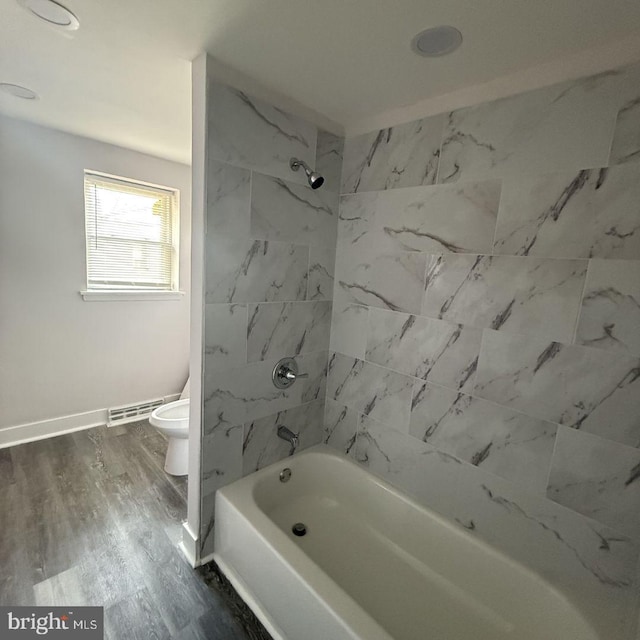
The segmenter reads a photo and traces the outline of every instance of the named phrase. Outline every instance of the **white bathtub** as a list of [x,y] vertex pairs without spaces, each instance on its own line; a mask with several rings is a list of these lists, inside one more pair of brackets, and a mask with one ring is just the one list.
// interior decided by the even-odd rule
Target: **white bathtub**
[[[373,640],[598,640],[599,636],[565,596],[529,570],[458,528],[327,447],[317,446],[246,477],[218,491],[216,498],[215,561],[276,640],[339,640],[345,638]],[[292,525],[301,521],[308,527],[305,537],[293,536]],[[293,472],[289,481],[283,484],[278,475],[286,466]]]

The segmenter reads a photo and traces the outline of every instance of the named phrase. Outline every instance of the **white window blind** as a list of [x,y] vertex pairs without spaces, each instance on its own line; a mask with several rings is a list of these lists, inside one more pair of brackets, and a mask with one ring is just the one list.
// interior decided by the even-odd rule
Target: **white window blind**
[[172,291],[177,289],[178,241],[178,230],[177,191],[153,186],[126,179],[85,171],[84,185],[87,257],[87,284],[89,290],[137,290]]

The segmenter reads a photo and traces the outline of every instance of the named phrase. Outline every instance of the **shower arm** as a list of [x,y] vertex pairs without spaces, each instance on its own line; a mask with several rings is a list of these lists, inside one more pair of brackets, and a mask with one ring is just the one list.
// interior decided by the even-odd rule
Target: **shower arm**
[[290,168],[294,171],[298,171],[301,166],[305,171],[310,173],[311,171],[310,167],[306,163],[305,161],[292,157],[289,162]]

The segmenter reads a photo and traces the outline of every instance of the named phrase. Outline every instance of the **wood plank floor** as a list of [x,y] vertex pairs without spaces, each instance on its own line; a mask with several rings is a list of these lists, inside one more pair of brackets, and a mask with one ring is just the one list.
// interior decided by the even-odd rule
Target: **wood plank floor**
[[221,640],[269,640],[269,636],[213,566],[193,571],[176,547],[181,537],[181,523],[186,517],[186,478],[169,477],[163,470],[166,440],[145,422],[112,428],[101,427],[0,450],[0,605],[93,606],[105,607],[105,638],[112,640],[136,639]]

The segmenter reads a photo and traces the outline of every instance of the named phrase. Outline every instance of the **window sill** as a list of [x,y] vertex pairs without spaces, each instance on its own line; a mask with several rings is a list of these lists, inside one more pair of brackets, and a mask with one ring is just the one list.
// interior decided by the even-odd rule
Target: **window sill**
[[131,290],[84,290],[79,292],[85,301],[158,301],[179,300],[186,294],[182,291],[147,291],[141,290],[137,291]]

